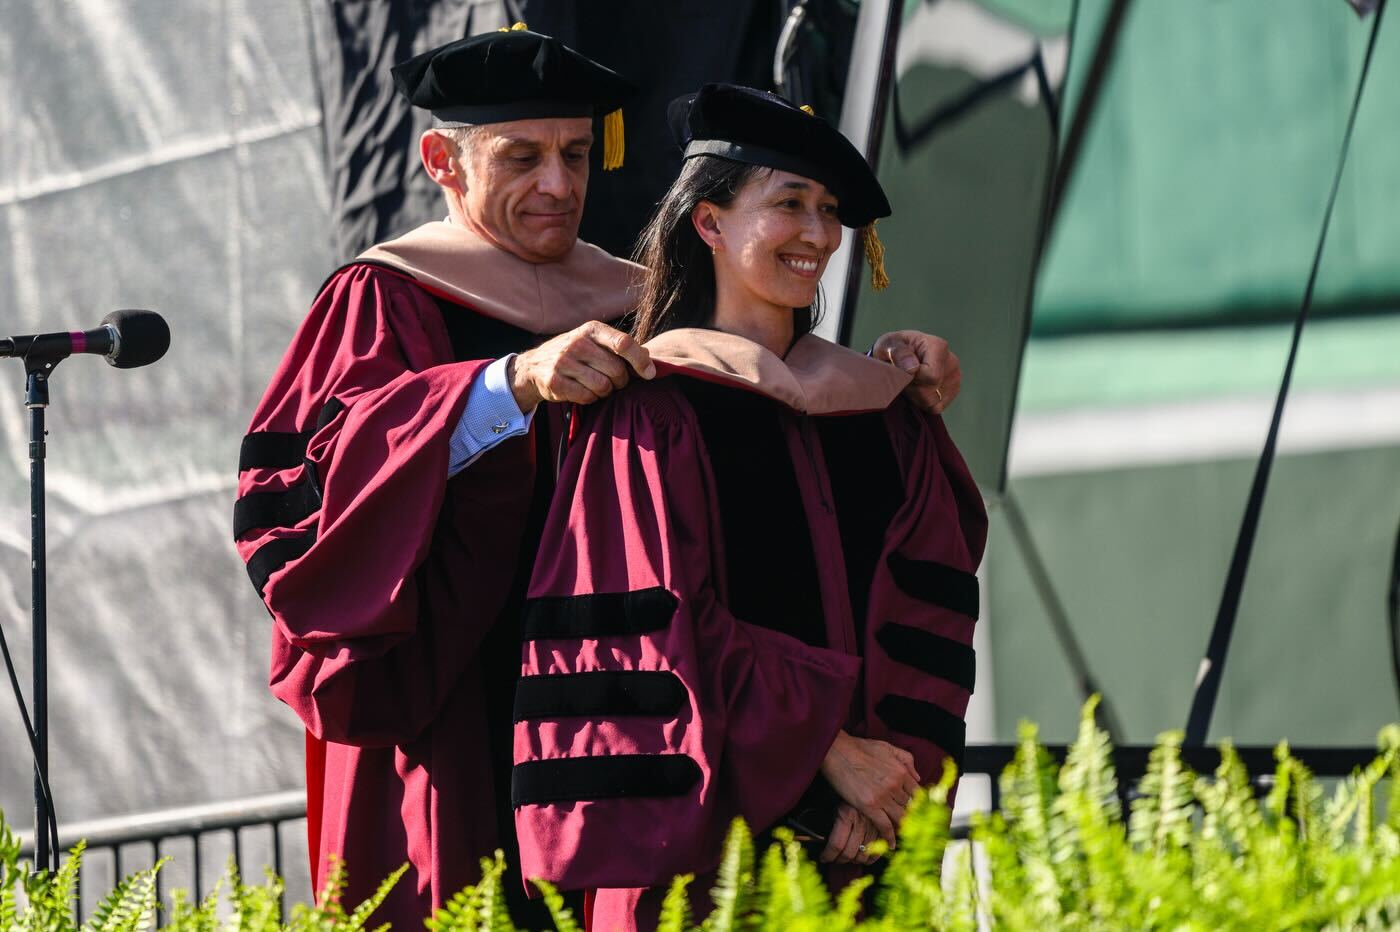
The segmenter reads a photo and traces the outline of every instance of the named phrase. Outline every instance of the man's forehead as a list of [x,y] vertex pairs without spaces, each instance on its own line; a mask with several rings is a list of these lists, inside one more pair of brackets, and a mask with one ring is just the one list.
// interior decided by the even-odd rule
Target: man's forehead
[[593,140],[592,120],[586,117],[541,118],[486,124],[481,127],[492,141],[507,145],[519,144],[551,145]]

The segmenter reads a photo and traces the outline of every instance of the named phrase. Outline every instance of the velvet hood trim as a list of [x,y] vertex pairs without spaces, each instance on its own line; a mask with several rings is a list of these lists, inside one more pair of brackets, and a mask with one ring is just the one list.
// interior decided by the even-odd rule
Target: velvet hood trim
[[892,365],[864,355],[811,334],[801,336],[783,358],[764,347],[741,336],[709,329],[679,328],[659,335],[645,344],[660,373],[679,373],[745,388],[776,400],[796,411],[812,415],[852,414],[886,409],[911,381],[911,376]]

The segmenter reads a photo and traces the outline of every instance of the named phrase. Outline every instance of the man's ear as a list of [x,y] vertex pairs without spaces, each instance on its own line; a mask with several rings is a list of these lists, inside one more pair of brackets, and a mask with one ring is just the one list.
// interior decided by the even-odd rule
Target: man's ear
[[459,192],[465,191],[465,179],[462,161],[457,157],[456,144],[444,134],[433,129],[429,129],[420,136],[420,157],[425,170],[435,183],[442,187]]
[[711,202],[702,200],[691,211],[691,221],[698,235],[714,252],[722,247],[723,236],[719,226],[719,208]]

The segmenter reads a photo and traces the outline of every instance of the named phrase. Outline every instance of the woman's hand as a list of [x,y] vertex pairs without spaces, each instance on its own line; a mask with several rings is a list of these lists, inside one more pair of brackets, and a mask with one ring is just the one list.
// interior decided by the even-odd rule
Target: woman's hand
[[841,730],[821,765],[821,772],[840,796],[873,824],[880,836],[893,848],[896,842],[896,829],[909,802],[920,789],[918,774],[911,754],[884,741],[856,738]]
[[913,376],[913,380],[904,393],[920,408],[932,414],[941,414],[950,406],[959,393],[962,377],[960,361],[943,338],[917,331],[905,330],[884,334],[874,344],[871,354],[874,358],[890,362]]
[[836,817],[825,848],[819,857],[822,863],[853,863],[868,865],[876,860],[865,848],[879,836],[874,824],[848,804],[841,804],[836,811]]

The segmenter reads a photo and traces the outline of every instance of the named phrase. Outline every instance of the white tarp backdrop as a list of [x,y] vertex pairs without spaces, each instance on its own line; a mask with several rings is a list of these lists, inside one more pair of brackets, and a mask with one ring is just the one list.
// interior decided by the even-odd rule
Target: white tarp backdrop
[[[285,0],[230,0],[184,4],[112,0],[0,0],[0,334],[87,328],[118,307],[149,307],[164,314],[173,333],[170,354],[152,367],[120,372],[91,357],[63,362],[53,379],[48,468],[51,764],[57,807],[65,822],[301,786],[301,738],[297,721],[266,690],[269,623],[231,544],[230,521],[238,448],[247,418],[317,285],[332,268],[318,101],[309,50],[308,8]],[[27,690],[29,673],[29,516],[23,372],[18,362],[0,361],[0,618]],[[0,805],[17,828],[31,827],[31,757],[8,688],[0,698]]]

